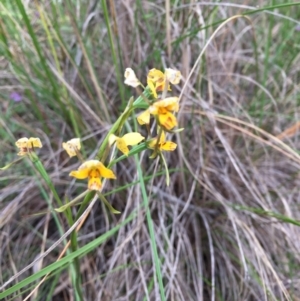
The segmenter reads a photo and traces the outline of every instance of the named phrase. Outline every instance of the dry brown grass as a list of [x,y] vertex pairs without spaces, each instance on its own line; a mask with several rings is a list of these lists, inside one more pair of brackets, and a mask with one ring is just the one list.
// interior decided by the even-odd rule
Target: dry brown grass
[[[143,14],[136,1],[123,1],[110,8],[112,28],[119,40],[122,68],[129,66],[135,69],[139,78],[144,79],[148,69],[153,67],[172,66],[183,72],[185,88],[174,89],[173,93],[182,93],[179,124],[186,129],[174,137],[178,145],[178,150],[167,157],[169,167],[177,171],[171,173],[171,185],[166,187],[164,177],[157,177],[147,185],[167,300],[219,300],[237,301],[278,300],[300,300],[299,282],[299,228],[295,223],[300,220],[299,201],[299,172],[300,157],[297,151],[300,147],[297,131],[284,137],[278,135],[295,124],[298,118],[298,93],[299,55],[294,55],[298,37],[288,39],[283,35],[295,28],[298,7],[251,15],[249,20],[240,17],[223,26],[212,41],[208,41],[217,27],[211,27],[201,31],[195,29],[244,12],[247,7],[255,7],[256,1],[231,2],[213,5],[212,1],[204,3],[172,5],[166,15],[164,2],[142,2]],[[97,202],[79,234],[79,244],[83,245],[99,236],[127,217],[134,209],[139,208],[137,217],[121,229],[117,234],[80,261],[86,300],[160,300],[147,227],[139,184],[107,197],[113,206],[123,212],[119,217],[107,214],[101,203]],[[0,174],[0,249],[0,284],[25,267],[60,237],[45,200],[52,197],[28,164],[22,163],[16,167]],[[18,89],[31,91],[23,99],[24,108],[2,98],[0,120],[2,136],[0,157],[3,165],[15,157],[14,138],[24,135],[39,136],[45,145],[41,157],[61,196],[75,197],[75,187],[85,187],[83,183],[70,180],[67,173],[78,166],[77,161],[69,160],[60,147],[62,141],[74,135],[73,129],[60,112],[41,100],[32,87],[27,88],[2,56],[0,63],[4,68],[0,72],[3,95]],[[98,92],[92,88],[93,101],[71,63],[63,54],[60,60],[64,75],[56,74],[58,82],[67,89],[76,106],[76,113],[88,154],[92,158],[110,124],[101,109],[100,93],[107,104],[110,119],[114,121],[120,109],[121,102],[114,69],[111,60],[111,52],[101,10],[90,1],[90,10],[77,16],[82,21],[84,41],[89,47],[92,63],[101,88]],[[115,169],[119,181],[105,185],[105,191],[138,180],[133,157],[120,164]],[[71,283],[67,273],[62,273],[55,285],[52,300],[72,300]],[[65,32],[64,40],[72,46],[84,73],[92,74],[73,31],[72,37]],[[46,300],[53,277],[40,288],[37,300]],[[140,163],[147,175],[152,175],[155,165],[147,159],[148,153]],[[274,18],[270,41],[269,63],[265,65],[266,51],[270,18]],[[44,124],[37,118],[28,95],[32,95],[44,119]],[[44,266],[55,261],[63,245],[43,260]],[[191,75],[191,70],[201,51],[208,42],[207,50]],[[286,51],[278,54],[281,45],[280,38],[288,45]],[[29,64],[24,53],[19,51],[20,60],[24,65]],[[14,282],[34,273],[31,268]],[[168,43],[188,34],[180,43]],[[92,77],[88,77],[89,85],[96,85]],[[55,63],[49,59],[50,68],[55,70]],[[259,1],[259,7],[267,5],[268,1]],[[62,218],[61,223],[67,232],[67,223]],[[29,7],[34,8],[36,3],[29,1]],[[170,20],[170,27],[166,27],[165,19]],[[39,78],[32,78],[35,84],[39,84]],[[49,8],[50,3],[44,3],[43,9]],[[268,75],[264,82],[265,67]],[[66,16],[66,24],[71,28]]]

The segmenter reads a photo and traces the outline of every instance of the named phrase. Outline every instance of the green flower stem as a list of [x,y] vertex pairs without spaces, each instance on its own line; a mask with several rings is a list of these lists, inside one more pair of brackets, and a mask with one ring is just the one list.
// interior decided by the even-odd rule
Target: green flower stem
[[147,86],[146,88],[140,96],[133,102],[131,98],[127,106],[124,111],[113,125],[108,133],[100,147],[100,148],[96,156],[96,159],[100,160],[103,162],[105,161],[108,151],[108,144],[110,135],[115,133],[121,130],[124,124],[134,109],[138,108],[143,107],[145,106],[144,101],[145,103],[144,98],[148,98],[151,96],[151,92],[149,88]]
[[110,130],[107,134],[102,144],[101,145],[99,150],[96,156],[96,159],[103,161],[101,162],[105,161],[105,159],[108,148],[107,148],[109,140],[110,135],[111,135],[117,132],[123,125],[127,118],[128,114],[131,111],[132,107],[132,101],[130,101],[128,105],[125,109],[124,111],[113,125]]
[[159,288],[160,294],[161,299],[159,300],[164,301],[166,300],[162,274],[161,270],[160,261],[157,249],[157,245],[156,244],[154,226],[149,207],[149,201],[148,196],[146,190],[143,174],[138,157],[139,156],[135,155],[135,159],[137,171],[138,171],[140,187],[142,192],[143,202],[146,212],[146,216],[150,237],[152,254],[154,262],[156,274],[158,281]]
[[95,191],[88,191],[88,192],[85,197],[76,215],[75,220],[77,221],[80,217],[86,208],[87,206],[94,197],[96,193]]
[[53,194],[53,195],[59,206],[63,206],[63,204],[59,196],[58,195],[56,190],[46,170],[36,154],[33,152],[31,153],[30,153],[29,157],[42,177],[45,181]]
[[[54,197],[58,203],[61,208],[64,205],[59,197],[55,188],[46,170],[36,154],[33,152],[29,154],[29,157],[42,177],[45,181],[52,192]],[[75,258],[71,266],[72,271],[71,273],[72,281],[74,284],[75,290],[76,300],[83,300],[83,296],[81,287],[82,287],[81,283],[80,272],[80,264],[78,258]],[[78,248],[77,237],[77,233],[74,231],[71,235],[71,249],[74,253]],[[70,227],[75,223],[72,218],[72,214],[70,210],[65,210],[64,214],[67,219]]]

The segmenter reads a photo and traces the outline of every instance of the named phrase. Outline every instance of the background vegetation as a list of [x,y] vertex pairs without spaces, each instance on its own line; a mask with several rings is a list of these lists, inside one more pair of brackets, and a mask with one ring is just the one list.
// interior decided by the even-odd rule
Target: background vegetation
[[[78,235],[78,251],[66,254],[63,260],[55,263],[65,244],[64,240],[46,256],[21,274],[17,274],[55,243],[70,227],[62,214],[55,219],[51,208],[58,206],[49,188],[39,176],[30,162],[25,160],[0,174],[0,300],[24,300],[46,273],[51,272],[48,278],[34,293],[30,300],[168,300],[300,300],[300,256],[299,135],[300,7],[298,2],[281,0],[239,1],[147,1],[133,0],[115,1],[71,0],[59,1],[1,0],[0,5],[0,165],[4,166],[16,158],[15,141],[21,137],[40,137],[44,146],[38,153],[61,198],[67,202],[85,189],[87,183],[69,178],[69,172],[78,168],[78,160],[69,158],[61,146],[62,142],[78,136],[82,139],[86,157],[93,158],[111,125],[123,110],[131,96],[138,97],[138,92],[122,83],[125,67],[131,67],[145,84],[148,69],[171,67],[180,70],[183,76],[182,84],[173,88],[175,94],[182,94],[178,119],[184,131],[171,137],[178,145],[177,150],[167,157],[170,174],[170,186],[166,187],[163,169],[155,171],[155,162],[148,159],[149,153],[120,162],[114,169],[119,179],[106,182],[104,191],[112,205],[123,213],[112,215],[100,201],[96,202]],[[155,240],[150,237],[148,223],[153,223]],[[79,258],[80,271],[73,268],[73,258]],[[73,284],[79,277],[81,282],[81,293]],[[149,207],[152,217],[145,216]],[[157,249],[157,256],[153,250],[153,243]]]

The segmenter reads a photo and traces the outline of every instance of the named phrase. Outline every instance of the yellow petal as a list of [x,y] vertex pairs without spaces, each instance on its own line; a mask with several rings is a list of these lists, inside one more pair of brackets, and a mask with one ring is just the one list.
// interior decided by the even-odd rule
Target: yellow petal
[[177,126],[177,122],[176,118],[172,113],[168,112],[164,113],[166,114],[160,114],[159,113],[158,118],[160,125],[164,127],[165,129],[170,130],[176,126]]
[[152,139],[148,142],[147,147],[151,149],[154,149],[157,143],[157,138],[153,138],[155,139]]
[[78,151],[81,147],[80,140],[79,138],[75,138],[70,140],[65,143],[65,142],[62,143],[62,147],[63,147],[70,157],[76,156]]
[[83,169],[75,171],[70,171],[72,172],[68,175],[71,176],[78,179],[84,179],[88,177],[89,175],[90,169],[86,168],[87,169]]
[[165,133],[163,130],[160,136],[160,140],[159,142],[160,144],[164,143],[166,138]]
[[154,98],[157,98],[158,97],[157,94],[155,86],[153,82],[149,80],[147,80],[147,83],[151,91],[151,94],[152,92]]
[[127,146],[132,146],[136,145],[141,142],[141,141],[145,139],[141,134],[136,132],[131,132],[133,133],[128,133],[123,136],[122,138],[125,142]]
[[168,141],[164,142],[162,145],[161,143],[160,149],[166,151],[174,151],[176,149],[177,145],[177,144],[171,141]]
[[175,111],[177,112],[179,107],[178,103],[179,99],[178,97],[169,97],[162,100],[158,101],[153,104],[154,107],[161,108],[165,108],[170,111]]
[[155,115],[159,114],[158,113],[159,107],[152,105],[151,105],[148,110],[149,110],[150,114]]
[[41,148],[42,146],[42,144],[39,138],[36,138],[30,137],[28,141],[29,142],[31,146]]
[[167,110],[170,111],[174,112],[178,112],[179,108],[179,104],[177,103],[173,103],[175,104],[171,104],[166,107]]
[[130,68],[126,68],[125,73],[124,75],[125,79],[124,83],[130,86],[135,87],[139,86],[140,85],[140,81],[137,78],[134,71]]
[[155,83],[162,80],[164,81],[165,77],[164,73],[161,71],[157,69],[154,68],[152,69],[148,72],[147,78],[147,82],[149,80]]
[[76,156],[76,154],[75,150],[69,147],[68,144],[63,142],[62,145],[62,146],[66,152],[67,152],[70,157]]
[[140,125],[149,124],[150,122],[150,115],[149,110],[146,110],[140,114],[137,118],[137,120]]
[[116,179],[116,177],[112,170],[111,170],[107,168],[99,161],[99,165],[98,163],[97,167],[100,172],[100,176],[105,178]]
[[[155,87],[156,91],[164,91],[166,82],[163,80],[159,81],[155,84]],[[168,87],[168,91],[171,91],[171,88],[169,84]]]
[[21,138],[16,141],[15,144],[18,148],[27,148],[28,142],[28,138],[24,137],[25,138]]
[[129,150],[124,139],[122,138],[118,138],[116,142],[116,145],[119,150],[124,154],[127,156],[129,152]]
[[88,189],[91,190],[96,190],[96,191],[100,190],[102,185],[101,182],[100,178],[98,177],[90,177],[88,181]]
[[114,142],[119,138],[113,134],[112,133],[109,137],[109,145],[112,146]]
[[175,85],[179,84],[181,78],[181,74],[180,71],[169,68],[168,68],[166,69],[165,70],[165,75],[167,80],[171,83]]
[[98,160],[87,160],[89,161],[85,161],[82,165],[79,166],[78,170],[87,169],[92,170],[90,169],[97,168],[100,161]]
[[20,152],[17,153],[18,156],[23,156],[27,154],[28,153],[28,149],[26,148],[21,148]]
[[39,138],[32,138],[32,137],[28,139],[27,137],[25,137],[18,139],[15,143],[16,145],[20,150],[18,154],[18,156],[22,156],[26,155],[29,151],[31,151],[33,147],[37,147],[41,148],[42,146],[42,144]]

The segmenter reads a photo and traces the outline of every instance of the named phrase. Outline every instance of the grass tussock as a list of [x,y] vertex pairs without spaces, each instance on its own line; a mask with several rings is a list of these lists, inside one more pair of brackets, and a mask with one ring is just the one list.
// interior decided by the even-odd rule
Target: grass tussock
[[[61,261],[55,262],[70,238],[68,230],[75,222],[52,210],[59,207],[55,194],[40,176],[30,161],[22,160],[0,174],[0,295],[3,300],[23,300],[32,292],[31,300],[238,300],[300,300],[299,279],[299,239],[300,234],[299,185],[300,146],[298,134],[299,104],[299,4],[282,1],[242,1],[218,3],[212,1],[195,3],[142,1],[37,1],[5,0],[0,3],[0,162],[3,167],[16,159],[15,141],[22,137],[40,137],[44,146],[38,154],[61,200],[66,203],[86,190],[86,183],[69,177],[69,172],[78,168],[78,160],[68,157],[61,145],[71,138],[80,137],[83,145],[82,153],[86,158],[93,159],[111,127],[123,111],[132,95],[136,98],[143,92],[124,85],[124,69],[131,66],[144,84],[149,69],[171,67],[180,70],[183,76],[181,85],[172,87],[172,95],[180,95],[180,109],[176,119],[184,130],[171,136],[177,144],[176,151],[165,155],[170,175],[170,186],[166,185],[166,170],[145,152],[119,162],[113,168],[118,180],[105,182],[103,193],[113,207],[122,212],[118,215],[112,214],[99,199],[92,201],[89,214],[72,242],[76,241],[76,248],[68,248]],[[133,130],[137,127],[135,115],[131,115],[125,127]],[[78,206],[69,209],[69,216],[77,216]],[[37,288],[44,275],[48,278]],[[43,253],[55,246],[48,254]]]

